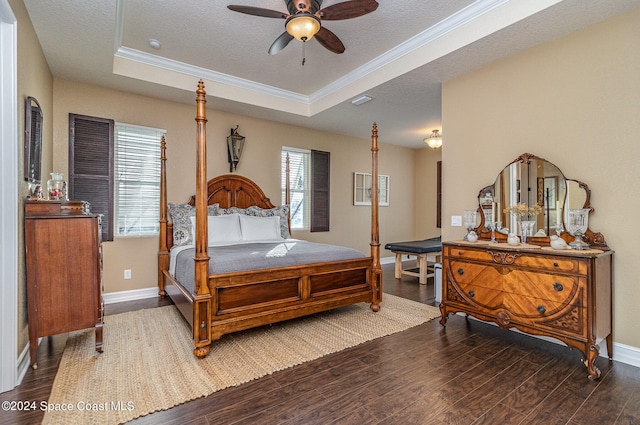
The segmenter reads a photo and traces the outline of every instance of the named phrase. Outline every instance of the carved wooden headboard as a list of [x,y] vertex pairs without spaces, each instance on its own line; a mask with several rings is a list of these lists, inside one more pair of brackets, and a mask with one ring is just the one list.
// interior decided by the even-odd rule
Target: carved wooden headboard
[[[214,178],[208,181],[207,186],[207,205],[219,204],[220,208],[228,208],[234,206],[240,208],[245,208],[255,205],[261,208],[268,209],[275,207],[257,184],[251,180],[245,177],[233,174],[226,174]],[[192,196],[189,201],[190,205],[195,206],[195,196]]]

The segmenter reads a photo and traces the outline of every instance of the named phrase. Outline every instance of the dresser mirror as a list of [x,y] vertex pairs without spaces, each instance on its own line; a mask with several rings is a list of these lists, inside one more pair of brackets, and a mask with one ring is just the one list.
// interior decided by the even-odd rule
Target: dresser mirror
[[[569,243],[574,239],[566,230],[569,209],[588,208],[593,210],[590,205],[590,191],[587,185],[577,180],[567,179],[559,168],[549,161],[525,152],[509,164],[499,173],[494,183],[482,189],[478,195],[480,224],[475,230],[481,239],[491,239],[491,226],[497,223],[496,240],[503,242],[507,240],[507,233],[521,234],[518,217],[507,210],[522,203],[533,214],[523,216],[521,220],[534,221],[533,228],[526,239],[528,244],[549,245],[551,236],[557,234]],[[607,248],[603,236],[588,229],[583,238],[591,247]]]
[[24,178],[27,182],[35,184],[41,184],[42,135],[43,115],[42,110],[37,100],[33,97],[27,97],[25,104],[24,151]]

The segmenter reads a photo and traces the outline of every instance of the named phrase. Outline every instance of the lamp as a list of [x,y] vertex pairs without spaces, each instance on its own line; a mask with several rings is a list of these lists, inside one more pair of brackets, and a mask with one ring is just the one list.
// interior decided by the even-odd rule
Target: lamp
[[299,41],[305,42],[311,39],[320,29],[320,20],[314,15],[307,12],[301,12],[288,18],[285,24],[286,31],[292,36]]
[[423,140],[428,146],[434,149],[440,148],[442,145],[442,137],[439,133],[439,130],[435,129],[437,130],[433,130],[431,135]]
[[230,165],[230,172],[237,168],[242,153],[245,140],[245,137],[240,135],[238,132],[238,125],[235,129],[231,128],[230,136],[227,137],[228,157],[228,161]]

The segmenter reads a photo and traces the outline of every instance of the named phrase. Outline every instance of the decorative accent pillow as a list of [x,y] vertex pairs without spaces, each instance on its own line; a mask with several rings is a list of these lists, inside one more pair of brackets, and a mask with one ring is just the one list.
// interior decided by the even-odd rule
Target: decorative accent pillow
[[[173,246],[193,245],[195,243],[192,228],[190,217],[195,215],[195,207],[188,204],[180,204],[168,203],[168,212],[173,224]],[[219,204],[213,204],[208,207],[208,215],[211,216],[218,215],[214,213],[219,208]]]
[[288,223],[289,205],[278,206],[271,209],[263,209],[257,206],[251,206],[245,209],[235,207],[231,207],[226,209],[220,208],[218,204],[215,204],[214,215],[220,215],[237,214],[258,217],[269,217],[276,216],[280,217],[279,223],[280,229],[280,234],[283,239],[290,239],[291,237],[289,230]]
[[[242,240],[242,236],[238,214],[229,214],[231,215],[208,216],[208,246],[212,246],[224,243],[238,242]],[[194,244],[195,242],[195,216],[191,216],[190,220],[192,224],[192,233],[194,236]]]
[[259,217],[267,217],[276,216],[280,217],[279,223],[280,229],[280,234],[283,239],[290,239],[291,237],[289,230],[288,223],[289,207],[287,204],[282,206],[278,206],[271,209],[263,209],[257,206],[252,206],[247,209],[248,213],[247,215]]
[[194,245],[191,222],[189,218],[191,216],[195,216],[195,208],[187,204],[178,204],[168,203],[168,212],[173,224],[173,246]]
[[239,218],[243,241],[257,241],[276,240],[281,239],[280,230],[280,216],[259,217],[246,215],[240,215]]

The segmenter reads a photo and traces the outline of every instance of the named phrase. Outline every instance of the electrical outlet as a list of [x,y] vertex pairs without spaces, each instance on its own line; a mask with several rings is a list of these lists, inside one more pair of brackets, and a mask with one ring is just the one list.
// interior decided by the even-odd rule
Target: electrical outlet
[[451,226],[456,227],[461,227],[462,225],[462,216],[451,216]]
[[129,280],[127,279],[131,279],[131,270],[129,269],[125,269],[124,272],[124,279]]

